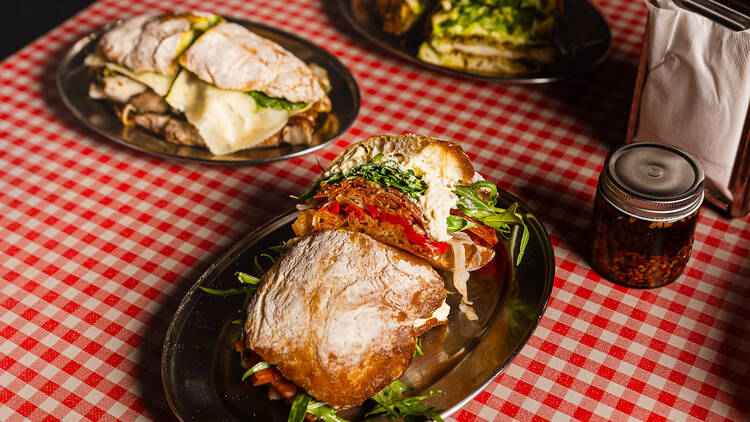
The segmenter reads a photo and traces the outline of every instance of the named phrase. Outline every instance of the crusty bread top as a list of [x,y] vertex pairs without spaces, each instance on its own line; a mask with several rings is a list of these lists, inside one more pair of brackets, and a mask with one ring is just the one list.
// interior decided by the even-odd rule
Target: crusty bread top
[[204,81],[223,89],[247,91],[258,90],[272,97],[281,97],[293,102],[303,102],[314,103],[321,99],[325,94],[313,72],[305,63],[291,53],[272,41],[257,35],[241,25],[233,23],[220,23],[207,31],[180,57],[180,64]]
[[192,16],[212,17],[212,14],[195,12],[185,14],[163,15],[150,14],[138,16],[121,21],[103,35],[98,44],[99,51],[107,59],[137,72],[149,71],[169,75],[173,74],[177,70],[176,59],[185,37],[192,28]]
[[248,307],[248,315],[245,325],[246,345],[279,370],[285,376],[317,399],[337,407],[356,406],[377,393],[401,375],[411,362],[418,319],[430,319],[446,298],[443,279],[426,262],[398,249],[382,244],[363,234],[340,230],[319,232],[299,239],[281,259],[263,276],[258,289]]
[[386,158],[394,160],[408,168],[412,168],[419,174],[426,174],[448,180],[459,185],[472,185],[475,171],[469,158],[458,144],[423,135],[411,134],[402,135],[384,135],[372,137],[351,145],[341,152],[337,158],[330,165],[328,171],[344,171],[367,162],[379,153],[383,153]]

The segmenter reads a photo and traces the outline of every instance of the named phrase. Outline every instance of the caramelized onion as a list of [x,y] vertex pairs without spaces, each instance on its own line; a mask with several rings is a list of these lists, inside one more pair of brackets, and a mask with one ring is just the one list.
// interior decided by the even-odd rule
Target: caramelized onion
[[467,282],[470,276],[465,265],[465,250],[464,245],[473,243],[467,234],[462,232],[457,232],[452,234],[451,239],[447,242],[452,246],[454,259],[453,282],[455,287],[462,297],[459,309],[466,315],[469,320],[477,320],[478,318],[472,306],[472,302],[468,300]]

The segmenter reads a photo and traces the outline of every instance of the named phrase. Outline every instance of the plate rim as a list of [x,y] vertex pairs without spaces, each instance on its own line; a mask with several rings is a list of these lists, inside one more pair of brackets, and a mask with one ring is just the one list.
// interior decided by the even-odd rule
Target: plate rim
[[[245,250],[263,239],[265,235],[278,229],[281,225],[291,223],[292,217],[300,213],[298,209],[291,209],[282,213],[262,224],[236,242],[225,252],[220,255],[201,275],[184,295],[175,311],[165,334],[161,357],[161,374],[163,390],[167,401],[174,415],[181,421],[185,420],[175,405],[168,383],[169,368],[168,361],[171,354],[174,334],[178,321],[178,317],[188,305],[193,295],[200,285],[220,267],[227,267],[236,257],[238,250]],[[520,210],[525,210],[524,214],[531,217],[527,222],[532,222],[539,235],[540,244],[546,265],[544,287],[535,316],[526,334],[504,363],[494,371],[493,375],[489,377],[473,391],[448,408],[440,411],[441,417],[448,417],[460,409],[472,400],[499,376],[518,355],[536,330],[548,307],[554,285],[556,267],[553,247],[547,230],[543,223],[533,214],[528,206],[514,195],[503,189],[499,189],[504,197],[512,202],[518,202]]]
[[383,41],[378,37],[390,35],[382,32],[375,34],[371,33],[360,25],[353,13],[352,0],[336,0],[339,8],[348,24],[367,40],[388,53],[394,55],[411,63],[445,74],[481,81],[505,84],[541,84],[554,82],[569,78],[591,69],[604,62],[609,55],[612,47],[612,38],[610,26],[598,6],[586,0],[564,0],[568,1],[577,1],[585,4],[593,10],[605,29],[606,33],[605,41],[606,47],[601,55],[595,60],[588,63],[584,66],[575,68],[569,72],[556,75],[537,75],[533,74],[526,77],[478,74],[450,68],[423,61],[401,49],[394,47]]
[[[336,135],[316,145],[310,146],[299,151],[281,155],[277,157],[254,159],[238,160],[222,159],[220,155],[214,155],[215,158],[197,158],[144,149],[118,136],[96,126],[83,115],[80,109],[75,106],[64,88],[65,80],[71,69],[75,69],[73,61],[76,55],[82,50],[100,38],[103,33],[110,27],[124,19],[119,19],[108,23],[84,35],[72,43],[63,56],[57,68],[55,79],[57,91],[66,107],[76,119],[88,129],[101,136],[111,141],[148,156],[188,163],[192,163],[226,167],[255,166],[298,157],[311,153],[331,144],[349,131],[358,118],[361,107],[361,94],[358,82],[352,73],[337,56],[324,48],[295,34],[255,21],[225,16],[221,16],[228,21],[241,24],[246,27],[272,32],[295,42],[300,43],[324,55],[326,59],[336,64],[347,82],[347,88],[350,92],[353,102],[356,106],[353,111],[353,116],[351,120],[342,125]],[[150,136],[156,136],[146,132]]]

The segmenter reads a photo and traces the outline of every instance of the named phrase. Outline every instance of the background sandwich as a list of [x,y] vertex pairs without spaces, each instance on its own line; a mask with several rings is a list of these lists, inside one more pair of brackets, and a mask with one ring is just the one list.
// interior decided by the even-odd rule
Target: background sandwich
[[308,66],[294,55],[275,43],[253,33],[241,25],[226,22],[220,16],[202,13],[139,16],[119,22],[106,32],[98,43],[96,52],[84,61],[93,70],[90,97],[110,101],[124,124],[139,126],[158,134],[168,141],[181,144],[206,147],[213,153],[219,155],[254,147],[275,146],[282,142],[295,144],[312,143],[317,116],[330,110],[330,101],[325,92],[330,86],[323,68]]
[[419,58],[429,63],[474,73],[493,75],[513,75],[532,72],[553,61],[555,55],[552,40],[555,14],[562,0],[541,0],[527,1],[505,0],[445,0],[440,2],[440,6],[429,18],[428,36],[425,42],[421,44],[418,54]]

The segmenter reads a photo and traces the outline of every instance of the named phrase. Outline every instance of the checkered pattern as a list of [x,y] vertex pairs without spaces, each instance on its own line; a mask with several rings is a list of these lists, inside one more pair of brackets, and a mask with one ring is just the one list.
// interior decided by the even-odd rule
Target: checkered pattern
[[[550,230],[558,269],[549,308],[530,341],[502,375],[450,419],[459,421],[520,420],[743,420],[750,416],[750,224],[748,218],[728,220],[707,208],[700,218],[691,262],[685,276],[677,283],[655,290],[629,290],[610,284],[592,271],[585,258],[596,178],[607,152],[623,141],[646,12],[643,1],[596,0],[612,27],[613,45],[609,60],[591,72],[563,82],[542,86],[502,85],[465,80],[433,72],[388,56],[347,28],[333,1],[311,1],[105,0],[95,4],[0,64],[0,263],[0,421],[169,420],[171,416],[161,390],[159,359],[165,328],[184,292],[207,266],[242,235],[291,205],[286,195],[302,191],[317,175],[316,159],[327,163],[347,144],[370,135],[413,131],[461,142],[481,173],[527,201]],[[364,98],[358,121],[336,144],[301,158],[256,167],[224,169],[154,159],[120,147],[82,128],[64,108],[54,86],[54,72],[66,47],[82,35],[120,17],[167,9],[201,9],[281,27],[325,47],[342,60],[358,80]]]

